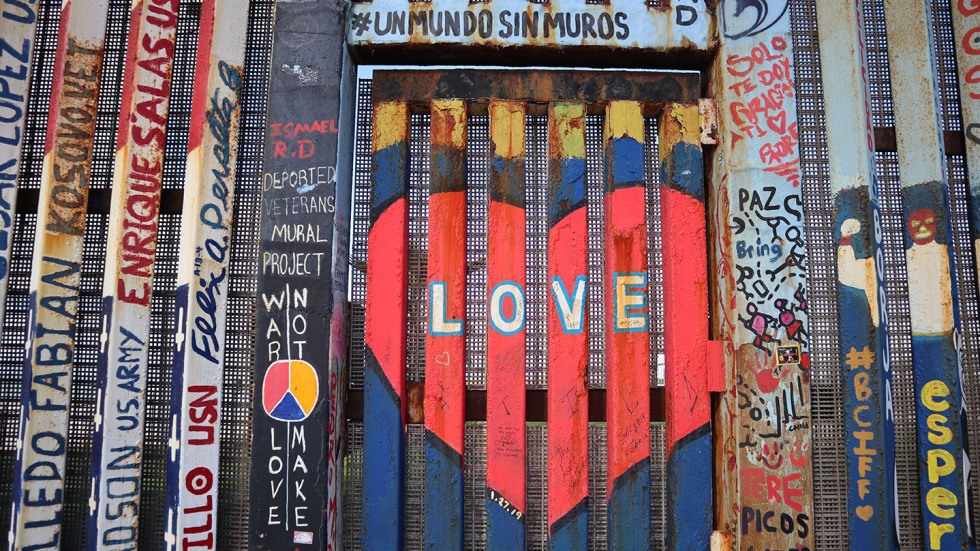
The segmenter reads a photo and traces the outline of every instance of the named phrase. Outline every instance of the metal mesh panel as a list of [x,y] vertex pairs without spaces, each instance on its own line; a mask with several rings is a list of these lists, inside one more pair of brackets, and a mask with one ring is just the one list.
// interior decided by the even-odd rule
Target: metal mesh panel
[[650,465],[651,487],[651,551],[661,551],[665,549],[666,525],[666,425],[662,423],[652,423],[650,435],[651,441],[651,458]]
[[467,119],[467,234],[466,317],[465,332],[466,360],[465,373],[467,389],[486,389],[487,308],[485,291],[488,287],[487,280],[487,262],[489,159],[489,120],[487,116],[472,116]]
[[347,441],[346,455],[344,459],[343,494],[343,544],[345,550],[352,551],[361,550],[361,515],[362,479],[364,458],[363,423],[356,421],[348,421],[346,433]]
[[791,9],[802,190],[805,214],[805,233],[808,256],[808,315],[811,340],[811,414],[814,516],[813,523],[816,550],[849,550],[846,499],[846,473],[842,415],[842,380],[839,362],[839,326],[837,308],[836,246],[833,232],[834,218],[832,198],[830,194],[822,80],[814,0],[791,2]]
[[[603,133],[604,119],[603,115],[586,115],[586,175],[587,199],[588,265],[588,298],[587,302],[588,314],[589,348],[588,371],[589,387],[597,389],[605,388],[605,266],[604,228],[605,164]],[[603,535],[605,525],[603,520]]]
[[873,127],[891,127],[895,126],[894,109],[891,98],[891,89],[887,42],[885,26],[884,0],[862,0],[862,14],[865,32],[867,64]]
[[[975,461],[980,455],[980,398],[980,303],[978,299],[976,266],[975,262],[973,238],[970,232],[969,198],[969,185],[966,173],[965,160],[962,155],[951,155],[948,160],[948,167],[951,202],[954,253],[962,339],[960,344],[965,398],[967,403],[967,425],[970,457]],[[974,473],[972,480],[972,525],[975,531],[980,515],[980,478]]]
[[364,388],[365,338],[366,271],[367,263],[367,240],[370,223],[370,215],[373,115],[371,99],[372,81],[368,79],[360,79],[357,88],[357,106],[355,136],[355,152],[353,178],[353,205],[351,247],[351,306],[349,328],[350,339],[349,350],[349,388],[356,389]]
[[888,328],[892,379],[892,388],[895,428],[896,463],[898,477],[899,499],[898,503],[902,545],[921,549],[921,516],[919,496],[915,406],[916,396],[913,373],[910,318],[904,241],[905,225],[902,209],[898,157],[896,152],[877,152],[875,156],[880,193],[879,202],[883,235],[884,269],[886,292]]
[[608,474],[607,465],[607,427],[605,423],[590,423],[588,433],[589,440],[588,449],[589,473],[589,516],[588,523],[589,549],[607,549],[607,503],[605,498]]
[[406,425],[407,438],[406,443],[405,496],[404,518],[405,522],[405,549],[424,549],[424,529],[423,525],[424,505],[424,484],[426,467],[423,442],[425,428],[423,424],[411,423]]
[[526,212],[526,324],[526,383],[528,389],[543,389],[547,387],[547,330],[547,302],[549,298],[547,283],[549,225],[547,213],[548,195],[548,140],[547,117],[527,115],[525,120],[527,161],[525,182]]
[[548,528],[548,504],[547,479],[548,471],[547,442],[547,425],[543,423],[530,423],[527,425],[526,440],[527,470],[526,477],[526,502],[527,514],[525,518],[526,522],[526,551],[544,551],[546,547]]
[[429,171],[430,163],[430,114],[413,114],[410,121],[409,156],[410,165],[409,170],[408,217],[408,266],[407,375],[408,381],[421,382],[424,378],[426,357],[425,350],[427,327],[427,288]]
[[464,445],[464,548],[469,551],[482,550],[486,548],[486,511],[485,507],[486,485],[486,446],[487,438],[485,422],[467,422],[465,426]]
[[644,125],[645,141],[645,178],[646,184],[648,271],[648,298],[650,326],[650,386],[663,386],[664,382],[658,367],[664,352],[664,317],[663,272],[660,196],[659,132],[657,119],[647,118]]

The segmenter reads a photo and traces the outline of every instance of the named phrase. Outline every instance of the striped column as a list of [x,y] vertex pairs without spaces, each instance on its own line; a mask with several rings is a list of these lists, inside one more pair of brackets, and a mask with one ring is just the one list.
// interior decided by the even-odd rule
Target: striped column
[[971,466],[967,455],[967,422],[962,370],[957,339],[960,329],[956,274],[952,267],[952,230],[948,181],[936,63],[931,46],[935,41],[931,6],[927,1],[905,2],[885,1],[886,24],[890,30],[888,52],[894,92],[893,99],[903,205],[913,368],[915,382],[923,540],[927,549],[976,549],[970,527],[971,505],[967,492]]
[[0,79],[0,141],[0,332],[3,327],[15,217],[16,199],[30,84],[34,57],[34,41],[37,24],[37,13],[33,4],[26,2],[5,2],[0,8],[0,33],[7,47],[0,49],[0,62],[6,67]]
[[607,487],[608,517],[607,528],[609,550],[646,549],[650,540],[650,371],[647,238],[644,168],[644,121],[640,104],[632,101],[613,101],[606,107],[605,128],[607,184],[605,199],[606,294],[607,328],[606,346],[608,474]]
[[168,500],[166,548],[212,547],[217,538],[219,453],[218,422],[220,411],[225,345],[229,254],[241,110],[240,93],[243,74],[248,8],[245,0],[206,0],[202,1],[184,189],[183,214],[191,221],[182,225],[178,265],[173,373],[171,391],[171,416],[173,439],[167,465],[167,494]]
[[550,230],[548,245],[548,282],[551,298],[548,304],[548,546],[555,550],[586,550],[588,543],[588,396],[587,377],[588,343],[586,302],[587,290],[587,231],[585,133],[585,105],[577,103],[554,103],[549,106],[549,160],[548,221]]
[[463,550],[463,462],[465,410],[465,347],[464,324],[466,309],[466,159],[467,113],[463,100],[436,100],[431,107],[431,160],[428,235],[428,333],[426,339],[425,393],[425,451],[426,465],[424,519],[426,548],[436,550]]
[[[88,538],[89,549],[104,549],[107,542],[119,541],[119,545],[133,545],[137,538],[145,407],[145,385],[149,356],[151,303],[170,86],[179,6],[175,3],[164,5],[135,4],[131,13],[128,60],[124,80],[123,101],[117,138],[103,288],[102,329],[97,380],[97,408],[91,473],[93,486],[90,506],[89,527],[97,537]],[[126,502],[135,503],[135,507],[123,507]]]
[[702,154],[700,145],[699,126],[700,119],[697,105],[667,104],[660,119],[661,215],[663,251],[666,407],[667,495],[667,548],[672,549],[704,549],[708,547],[712,525],[712,454],[707,362],[708,320],[707,246]]
[[18,432],[20,441],[13,479],[13,505],[10,546],[14,550],[57,546],[63,543],[61,529],[67,446],[68,422],[84,233],[97,110],[97,98],[104,59],[103,52],[108,5],[106,0],[68,0],[63,4],[46,136],[30,288],[29,313],[23,375],[22,410]]
[[866,60],[860,1],[849,3],[817,3],[822,66],[835,68],[833,75],[825,74],[824,87],[830,186],[834,202],[835,236],[839,241],[837,252],[838,292],[840,324],[840,355],[844,381],[844,420],[848,490],[847,500],[850,546],[856,549],[898,549],[897,498],[893,414],[890,408],[890,379],[883,269],[882,236],[878,206],[879,189],[875,174],[874,145],[868,90]]
[[489,191],[488,265],[489,321],[487,352],[487,543],[488,549],[523,549],[525,545],[526,480],[525,374],[526,370],[525,301],[526,271],[525,154],[525,104],[517,101],[491,100],[489,104],[490,146],[491,153]]
[[362,546],[367,550],[401,549],[404,541],[404,498],[407,335],[408,235],[408,147],[409,113],[407,104],[402,101],[376,104],[373,126],[374,176],[371,204],[371,225],[368,238],[365,381],[364,386],[364,458],[362,505]]

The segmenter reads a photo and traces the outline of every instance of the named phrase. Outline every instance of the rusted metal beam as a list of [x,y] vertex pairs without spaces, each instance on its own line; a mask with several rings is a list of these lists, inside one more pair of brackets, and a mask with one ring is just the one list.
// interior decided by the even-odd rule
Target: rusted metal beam
[[0,63],[5,67],[0,73],[0,153],[0,331],[2,331],[5,310],[17,201],[17,191],[30,85],[30,78],[33,68],[37,12],[34,4],[26,1],[7,1],[0,8],[0,31],[5,47],[0,49]]
[[[809,341],[807,321],[807,269],[796,122],[796,94],[792,69],[793,58],[788,1],[768,2],[766,14],[741,9],[736,2],[723,2],[719,7],[723,35],[715,68],[714,95],[719,108],[718,146],[707,166],[712,170],[711,217],[714,264],[720,267],[714,274],[715,338],[722,341],[727,370],[726,385],[716,417],[715,452],[716,510],[719,524],[739,549],[814,548],[812,524],[814,516],[810,458]],[[769,529],[778,522],[781,529]]]
[[69,411],[86,213],[98,102],[98,93],[104,58],[105,31],[108,8],[107,0],[67,0],[62,6],[61,33],[58,38],[43,162],[31,278],[21,415],[18,432],[20,442],[13,477],[13,506],[10,539],[10,549],[58,547],[62,542],[61,526],[68,443]]
[[704,549],[708,547],[712,526],[712,458],[711,409],[708,380],[708,298],[707,245],[703,167],[699,127],[701,120],[697,104],[668,104],[660,118],[659,161],[661,173],[661,213],[663,264],[665,378],[667,406],[666,442],[667,480],[667,547],[673,549]]
[[861,1],[847,2],[818,2],[817,7],[821,59],[824,66],[836,68],[833,73],[825,72],[823,79],[831,192],[834,200],[835,235],[839,241],[837,252],[838,301],[840,330],[840,358],[844,381],[844,420],[848,490],[847,500],[849,541],[852,548],[897,549],[899,545],[893,411],[890,407],[890,363],[885,306],[882,241],[878,203],[879,192],[874,159],[875,144],[871,118],[863,25],[861,21]]
[[369,550],[401,548],[404,540],[404,498],[407,343],[408,227],[409,111],[405,102],[376,102],[373,129],[374,171],[368,251],[365,349],[367,357],[365,368],[364,483],[362,498],[362,546]]
[[646,205],[644,168],[644,120],[639,102],[615,101],[607,105],[604,130],[607,182],[605,197],[605,249],[606,302],[607,392],[613,398],[607,401],[607,434],[608,450],[606,494],[608,517],[607,523],[608,547],[612,550],[640,549],[647,546],[650,539],[650,425],[649,412],[650,360],[647,239]]
[[[92,495],[89,511],[89,525],[93,532],[88,541],[90,550],[101,549],[114,540],[135,546],[138,533],[146,386],[149,359],[151,303],[167,121],[169,117],[169,94],[174,56],[179,3],[175,0],[167,2],[137,2],[132,6],[119,126],[117,136],[103,284],[101,345],[98,358],[96,418],[91,471]],[[215,412],[211,435],[216,439],[217,414]],[[216,478],[209,481],[216,488]]]
[[923,540],[927,549],[965,549],[975,545],[971,528],[971,504],[968,498],[970,468],[965,441],[967,413],[963,386],[963,369],[956,340],[960,329],[956,273],[953,269],[953,238],[939,87],[934,55],[933,16],[930,2],[885,0],[885,13],[888,29],[889,56],[904,218],[906,222],[905,244],[913,368],[915,387]]
[[222,399],[231,234],[241,108],[240,95],[243,80],[248,8],[248,0],[204,0],[201,5],[198,45],[185,177],[183,214],[188,223],[183,224],[179,250],[175,308],[171,416],[173,441],[167,464],[168,548],[197,547],[207,549],[217,548],[218,484],[220,447],[218,424]]
[[424,521],[426,547],[432,549],[463,550],[463,466],[465,403],[465,378],[466,258],[467,226],[466,157],[467,113],[463,100],[436,100],[431,107],[431,142],[428,238],[428,318],[425,354],[425,445],[426,467]]
[[548,124],[549,163],[548,212],[549,231],[547,280],[551,299],[547,306],[548,326],[548,535],[549,549],[561,551],[587,548],[589,523],[588,398],[587,369],[589,346],[586,300],[587,292],[588,231],[587,223],[586,186],[585,105],[580,103],[554,103],[549,105]]
[[517,101],[491,100],[489,106],[490,142],[490,164],[487,260],[488,305],[487,368],[487,466],[486,496],[488,548],[521,549],[525,547],[526,483],[526,434],[524,393],[526,366],[525,298],[526,280],[525,149],[525,104]]
[[674,73],[626,73],[591,71],[536,70],[532,71],[427,70],[423,71],[375,71],[371,96],[377,101],[403,101],[427,103],[431,99],[476,98],[492,98],[547,102],[552,101],[574,101],[592,103],[620,100],[629,100],[656,103],[672,101],[693,102],[700,96],[700,75],[694,72]]

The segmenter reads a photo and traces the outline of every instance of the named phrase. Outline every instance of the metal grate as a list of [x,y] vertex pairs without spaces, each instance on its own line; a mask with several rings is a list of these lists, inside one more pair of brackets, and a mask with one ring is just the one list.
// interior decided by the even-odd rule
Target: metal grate
[[861,0],[866,46],[868,81],[870,95],[873,127],[895,127],[894,107],[892,101],[887,41],[885,25],[884,0]]
[[485,422],[469,422],[465,424],[464,447],[464,549],[475,551],[486,549],[486,511],[485,507],[486,483],[486,453],[487,431]]
[[487,263],[489,160],[489,120],[487,116],[469,116],[467,126],[467,276],[466,319],[465,330],[466,362],[465,373],[467,389],[486,389],[487,316],[485,294],[487,288]]
[[526,137],[526,159],[525,186],[527,230],[526,237],[526,351],[526,384],[528,389],[547,389],[547,369],[548,353],[547,302],[549,298],[547,283],[549,226],[547,215],[548,193],[548,117],[527,115],[525,123]]
[[905,226],[901,197],[898,157],[896,152],[876,152],[875,157],[880,194],[879,203],[883,236],[884,274],[887,305],[888,335],[891,365],[891,381],[894,417],[899,519],[901,544],[910,548],[921,548],[921,513],[919,495],[919,478],[917,449],[916,400],[911,345],[911,332],[904,238]]
[[354,389],[364,388],[365,338],[366,271],[367,263],[367,241],[370,219],[373,114],[371,107],[371,97],[372,83],[371,79],[359,79],[357,90],[357,107],[355,133],[355,151],[353,177],[353,205],[351,247],[351,293],[349,361],[350,368],[349,379],[349,388]]
[[425,351],[427,328],[427,289],[429,169],[430,165],[430,114],[413,114],[410,121],[409,156],[410,165],[409,169],[408,218],[408,264],[407,381],[420,382],[424,380],[426,358]]
[[361,550],[361,545],[362,480],[364,457],[363,423],[356,421],[348,421],[346,430],[347,446],[343,470],[344,474],[343,479],[343,545],[344,549],[350,551]]
[[849,550],[846,500],[847,490],[842,414],[842,380],[839,362],[839,334],[836,262],[836,246],[833,232],[834,218],[832,197],[830,193],[826,141],[826,124],[816,16],[814,0],[804,0],[790,3],[791,10],[800,158],[805,216],[805,233],[808,256],[808,315],[811,340],[811,395],[813,487],[814,497],[813,525],[816,550]]
[[545,551],[547,539],[548,507],[547,478],[548,471],[547,442],[547,425],[543,423],[528,423],[526,437],[527,470],[526,501],[527,505],[526,526],[526,551]]
[[648,278],[648,298],[650,326],[650,387],[664,386],[663,374],[658,372],[664,352],[664,317],[663,272],[660,196],[659,125],[657,119],[647,118],[644,125],[645,169],[647,220]]
[[951,3],[937,0],[931,0],[931,11],[933,18],[933,42],[940,95],[940,105],[942,109],[944,129],[948,131],[962,131],[962,127],[956,57],[956,47],[951,19]]

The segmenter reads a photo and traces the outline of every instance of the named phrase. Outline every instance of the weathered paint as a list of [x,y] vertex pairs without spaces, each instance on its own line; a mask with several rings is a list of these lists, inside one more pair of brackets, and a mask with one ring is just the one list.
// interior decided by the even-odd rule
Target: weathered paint
[[102,325],[98,362],[95,430],[91,471],[92,489],[89,507],[89,528],[96,536],[88,539],[90,549],[129,548],[137,541],[145,407],[145,394],[149,356],[151,303],[171,74],[174,56],[179,4],[175,2],[134,3],[132,7],[128,56],[114,163],[112,197],[103,284]]
[[70,0],[63,3],[45,143],[30,289],[28,325],[23,372],[22,405],[18,434],[23,445],[19,447],[13,478],[13,510],[9,544],[11,550],[58,546],[62,539],[61,525],[66,463],[68,416],[80,283],[84,232],[97,109],[97,98],[103,63],[103,52],[108,4],[107,0]]
[[548,311],[548,547],[554,550],[586,550],[588,545],[589,504],[588,415],[587,365],[588,359],[587,278],[588,243],[586,198],[585,105],[580,103],[554,103],[549,106],[548,126],[549,160],[548,216],[549,229],[547,282],[550,296]]
[[491,156],[490,165],[487,261],[488,270],[487,399],[487,482],[486,495],[488,548],[523,549],[525,544],[525,469],[526,465],[525,438],[525,338],[526,240],[525,183],[525,103],[492,99],[489,104],[490,144]]
[[644,166],[644,121],[641,104],[634,101],[613,101],[606,107],[605,128],[607,187],[605,195],[605,272],[606,278],[607,416],[608,453],[607,468],[607,533],[609,548],[615,550],[636,549],[647,546],[650,539],[650,392],[649,315],[647,291],[647,235]]
[[465,403],[465,344],[464,321],[466,317],[466,151],[467,113],[463,100],[436,100],[431,107],[431,144],[428,243],[428,328],[426,340],[425,393],[425,446],[426,468],[424,518],[426,548],[436,550],[463,550],[463,466]]
[[724,344],[727,385],[719,407],[715,480],[718,518],[739,549],[812,549],[814,544],[810,454],[809,341],[807,322],[806,274],[807,264],[804,238],[792,48],[787,0],[763,3],[765,10],[745,9],[744,3],[726,0],[718,7],[722,30],[721,47],[716,63],[714,92],[718,106],[718,143],[712,163],[712,213],[714,265],[719,265],[715,278],[716,332]]
[[824,88],[830,183],[834,204],[835,238],[839,240],[837,256],[841,360],[844,382],[844,419],[848,489],[847,503],[850,545],[854,548],[895,549],[899,546],[893,412],[891,407],[890,366],[884,289],[882,239],[878,206],[879,189],[875,173],[874,144],[867,77],[866,56],[860,1],[849,3],[817,3],[822,65],[836,68],[832,77],[825,73]]
[[38,20],[35,5],[26,1],[8,1],[0,5],[0,62],[4,68],[0,73],[0,331],[3,327],[14,227],[16,198],[30,84],[33,66],[35,34]]
[[335,309],[337,293],[346,286],[338,284],[338,261],[333,241],[335,224],[347,216],[336,203],[336,167],[345,156],[338,157],[341,87],[344,2],[336,0],[276,3],[269,89],[259,236],[259,272],[257,277],[252,452],[250,491],[249,548],[254,551],[269,551],[306,546],[319,549],[336,547],[339,436],[341,384],[339,368],[344,336],[338,325],[345,312]]
[[667,547],[674,549],[704,549],[708,547],[712,526],[712,460],[710,396],[708,390],[708,310],[707,245],[702,152],[700,147],[699,110],[697,105],[667,104],[660,118],[661,223],[663,244],[664,342],[666,394],[667,528]]
[[971,228],[974,238],[975,257],[980,278],[980,3],[964,1],[951,2],[951,16],[959,79],[960,106],[965,138],[965,150],[968,169],[968,175],[971,221]]
[[484,46],[509,48],[527,46],[558,48],[577,46],[596,46],[634,50],[640,49],[662,51],[707,49],[713,25],[705,4],[696,0],[683,0],[649,8],[645,3],[613,0],[607,4],[588,4],[566,0],[554,0],[549,3],[528,3],[522,0],[495,0],[491,3],[460,4],[451,0],[434,0],[423,4],[407,2],[366,2],[353,5],[348,18],[348,42],[354,46],[425,44]]
[[362,508],[362,545],[366,550],[401,549],[404,539],[404,494],[407,343],[408,205],[408,137],[409,119],[408,106],[405,102],[376,103],[373,128],[374,180],[371,202],[371,225],[368,238],[366,325],[366,356],[364,392],[364,454]]
[[902,31],[890,33],[888,51],[893,87],[893,100],[904,219],[913,369],[915,384],[923,542],[927,549],[977,549],[971,531],[970,464],[967,454],[967,422],[962,369],[958,346],[960,328],[956,273],[953,269],[951,216],[938,77],[933,48],[922,46],[934,44],[932,8],[928,2],[899,2],[885,0],[885,14],[888,27]]
[[167,494],[168,504],[165,549],[216,549],[219,537],[217,532],[219,457],[219,425],[225,345],[230,236],[241,110],[240,96],[243,74],[248,5],[241,0],[205,0],[201,6],[198,46],[184,187],[183,215],[191,221],[182,227],[178,264],[171,400],[171,436],[167,468]]

